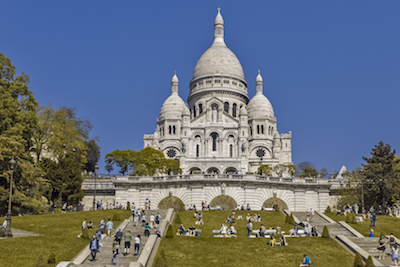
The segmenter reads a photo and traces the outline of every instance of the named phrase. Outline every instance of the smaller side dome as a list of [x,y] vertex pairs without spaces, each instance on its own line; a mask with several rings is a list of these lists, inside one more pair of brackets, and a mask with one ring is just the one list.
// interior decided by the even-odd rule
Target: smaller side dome
[[246,108],[244,104],[240,109],[240,115],[247,115],[248,114]]
[[274,112],[271,104],[267,97],[263,94],[263,79],[260,73],[261,72],[259,72],[256,78],[256,94],[250,101],[247,106],[249,117],[254,118],[259,118],[274,117]]
[[175,72],[173,78],[172,76],[171,85],[171,94],[164,102],[161,108],[160,115],[160,119],[181,119],[182,114],[185,110],[189,110],[188,109],[182,98],[179,96],[178,91],[179,80]]

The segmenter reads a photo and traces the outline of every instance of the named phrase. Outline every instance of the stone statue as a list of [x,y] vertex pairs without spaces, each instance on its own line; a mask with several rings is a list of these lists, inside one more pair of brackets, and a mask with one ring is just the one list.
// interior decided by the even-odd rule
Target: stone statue
[[246,145],[244,140],[242,140],[242,143],[241,148],[242,152],[245,152],[246,148]]
[[184,141],[183,140],[181,144],[181,148],[183,155],[186,151],[186,145]]
[[225,195],[226,185],[227,184],[223,183],[221,185],[221,195]]
[[213,107],[212,112],[212,122],[216,122],[217,120],[217,111],[216,107]]

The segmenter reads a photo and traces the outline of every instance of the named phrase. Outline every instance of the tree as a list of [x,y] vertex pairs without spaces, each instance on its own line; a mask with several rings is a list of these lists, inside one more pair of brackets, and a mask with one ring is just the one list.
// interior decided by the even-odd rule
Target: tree
[[98,139],[96,138],[88,141],[86,141],[87,153],[86,159],[87,157],[87,162],[85,166],[86,171],[91,172],[95,172],[95,166],[97,165],[100,158],[100,147],[97,142],[98,142]]
[[114,170],[113,166],[111,165],[107,165],[109,164],[105,165],[105,168],[108,173],[108,176],[110,176],[110,172]]
[[341,197],[338,202],[338,207],[341,208],[350,204],[359,204],[362,208],[363,204],[363,196],[362,185],[363,181],[362,172],[362,168],[359,167],[351,172],[347,172],[343,173],[343,179],[345,182],[344,186],[338,189],[338,193]]
[[352,266],[357,267],[363,267],[364,265],[364,264],[361,254],[358,252],[357,251],[355,258],[354,265]]
[[107,153],[105,163],[106,161],[106,165],[111,166],[115,164],[120,168],[119,174],[120,172],[123,176],[130,169],[133,162],[133,157],[134,159],[135,152],[130,150],[116,150],[108,154]]
[[400,161],[399,158],[395,157],[395,150],[392,151],[390,145],[384,144],[381,140],[372,150],[370,158],[362,157],[367,163],[363,164],[362,177],[362,187],[365,197],[364,196],[366,206],[373,206],[382,205],[383,207],[387,204],[392,204],[395,200],[399,198],[400,171],[397,167]]
[[29,213],[42,211],[46,202],[42,197],[42,191],[46,184],[42,171],[39,167],[35,165],[29,153],[32,143],[32,137],[38,121],[36,114],[37,103],[33,95],[28,86],[29,82],[29,77],[23,73],[16,77],[15,67],[12,65],[11,60],[0,53],[0,214],[5,214],[7,209],[9,188],[10,188],[10,175],[9,162],[13,155],[18,163],[14,171],[12,209],[12,213]]
[[297,177],[319,177],[323,178],[326,177],[327,173],[326,169],[324,168],[323,168],[319,171],[316,169],[315,164],[311,163],[312,162],[304,161],[306,162],[301,162],[297,165],[295,174],[296,174]]
[[326,225],[325,225],[323,229],[322,237],[325,238],[329,238],[330,236],[329,231]]
[[272,168],[268,165],[262,165],[258,168],[258,172],[261,176],[261,174],[269,175],[271,174]]

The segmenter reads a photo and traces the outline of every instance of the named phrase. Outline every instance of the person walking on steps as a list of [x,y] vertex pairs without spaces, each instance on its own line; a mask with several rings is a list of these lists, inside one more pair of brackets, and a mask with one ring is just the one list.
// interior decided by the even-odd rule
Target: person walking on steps
[[111,260],[111,264],[114,265],[114,258],[116,258],[116,265],[119,265],[119,259],[120,247],[118,243],[116,242],[114,242],[113,245],[113,255]]
[[125,234],[124,238],[125,244],[124,253],[123,255],[125,256],[129,254],[130,250],[132,236],[130,230]]
[[139,234],[135,239],[134,255],[134,256],[139,255],[140,245],[141,241],[140,236]]
[[97,251],[98,247],[98,241],[95,235],[94,234],[91,240],[90,245],[92,259],[89,261],[95,261]]

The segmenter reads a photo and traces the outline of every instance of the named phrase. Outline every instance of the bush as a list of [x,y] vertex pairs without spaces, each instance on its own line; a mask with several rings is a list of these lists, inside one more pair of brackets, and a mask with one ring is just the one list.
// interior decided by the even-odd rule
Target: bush
[[56,262],[56,255],[53,253],[51,253],[48,258],[47,263],[50,264],[55,264]]
[[345,222],[347,223],[351,223],[351,217],[349,213],[348,215],[347,213]]
[[162,248],[160,252],[157,256],[154,264],[154,267],[163,267],[167,266],[166,259],[166,257],[163,249]]
[[329,238],[330,237],[329,232],[329,231],[326,225],[325,225],[323,230],[322,237],[325,238]]
[[172,225],[169,225],[167,230],[166,237],[167,238],[173,238],[175,234],[173,230]]
[[329,207],[328,205],[325,211],[325,213],[330,213],[331,211],[330,205]]
[[365,267],[375,267],[375,264],[374,266],[373,260],[371,256],[369,256],[366,262],[366,263]]
[[351,218],[351,224],[357,224],[357,221],[355,215],[352,215]]
[[360,253],[358,251],[357,254],[356,254],[354,263],[353,267],[364,267],[364,265],[362,257]]
[[45,267],[47,266],[43,255],[39,255],[36,265],[36,267]]
[[289,224],[291,224],[295,225],[296,223],[294,219],[292,212],[289,219]]
[[126,210],[129,210],[130,212],[131,208],[130,203],[129,201],[127,204]]
[[182,224],[182,222],[179,214],[177,214],[175,218],[175,223],[178,224]]
[[80,236],[84,239],[87,239],[88,241],[89,237],[89,232],[87,228],[86,228],[82,230],[82,236]]
[[121,221],[120,214],[117,212],[115,212],[112,219],[113,222],[117,221]]

